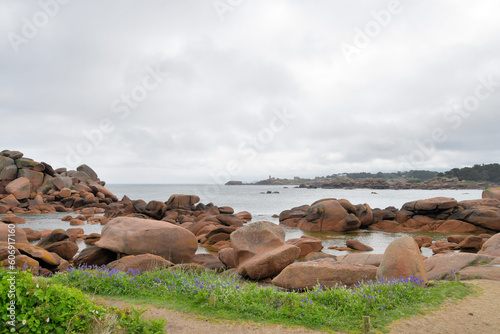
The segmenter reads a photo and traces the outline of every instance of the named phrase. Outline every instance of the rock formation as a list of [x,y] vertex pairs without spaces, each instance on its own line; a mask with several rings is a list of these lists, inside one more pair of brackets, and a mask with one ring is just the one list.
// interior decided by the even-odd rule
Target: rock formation
[[64,168],[53,169],[48,163],[35,161],[29,158],[24,157],[23,153],[18,151],[2,150],[0,154],[0,214],[11,213],[40,213],[63,212],[91,206],[103,208],[109,204],[117,201],[117,197],[104,187],[105,183],[99,179],[94,170],[86,165],[77,166],[77,170],[68,171]]

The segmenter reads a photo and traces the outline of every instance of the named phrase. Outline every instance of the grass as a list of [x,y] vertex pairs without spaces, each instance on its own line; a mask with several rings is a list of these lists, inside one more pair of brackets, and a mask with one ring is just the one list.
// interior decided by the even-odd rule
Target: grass
[[[318,286],[311,290],[299,292],[282,290],[275,287],[264,287],[254,283],[243,281],[234,276],[222,275],[209,272],[199,273],[165,270],[141,273],[133,270],[127,273],[95,267],[85,268],[73,269],[66,273],[56,275],[48,280],[52,282],[75,287],[87,293],[133,302],[145,303],[225,319],[251,320],[264,323],[302,326],[318,330],[358,333],[362,331],[362,316],[370,315],[373,328],[379,331],[387,331],[387,326],[395,320],[425,312],[438,306],[448,299],[462,298],[472,292],[465,284],[457,282],[438,282],[430,286],[423,286],[418,278],[408,278],[396,280],[382,280],[363,284],[350,289],[341,287],[332,289],[328,289]],[[215,302],[215,306],[210,306],[211,300]]]

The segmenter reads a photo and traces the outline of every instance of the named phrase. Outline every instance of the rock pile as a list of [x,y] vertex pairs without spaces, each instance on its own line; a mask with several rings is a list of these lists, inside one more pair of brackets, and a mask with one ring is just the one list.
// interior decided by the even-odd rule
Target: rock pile
[[343,232],[356,230],[360,228],[390,232],[415,232],[422,231],[452,233],[495,233],[500,231],[500,199],[491,197],[496,193],[488,188],[483,194],[483,199],[462,201],[458,202],[452,198],[439,197],[409,202],[404,204],[401,209],[393,207],[371,209],[368,204],[352,205],[348,200],[325,199],[315,202],[311,206],[306,205],[283,211],[279,216],[280,224],[299,228],[306,231],[330,231]]
[[47,163],[35,161],[29,158],[24,157],[23,152],[4,150],[0,152],[0,214],[13,213],[47,213],[62,212],[90,206],[102,208],[118,200],[114,194],[104,187],[105,183],[99,179],[95,171],[85,164],[80,166],[75,170],[68,170],[64,168],[55,169]]

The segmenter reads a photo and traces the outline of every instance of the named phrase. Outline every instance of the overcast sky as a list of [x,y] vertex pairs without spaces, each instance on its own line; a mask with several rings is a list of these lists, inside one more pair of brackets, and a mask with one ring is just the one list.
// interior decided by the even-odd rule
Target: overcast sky
[[370,172],[418,169],[444,170],[477,164],[499,162],[500,143],[500,1],[282,1],[244,0],[188,1],[0,0],[0,148],[19,150],[35,160],[74,169],[81,163],[89,164],[107,183],[223,183],[229,180],[253,181],[269,177],[317,176],[348,172]]

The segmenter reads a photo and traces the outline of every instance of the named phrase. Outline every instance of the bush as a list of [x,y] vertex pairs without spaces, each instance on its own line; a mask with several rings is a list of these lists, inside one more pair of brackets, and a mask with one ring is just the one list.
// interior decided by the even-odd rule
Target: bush
[[[111,333],[163,333],[164,321],[145,321],[139,317],[142,312],[132,309],[120,310],[114,307],[110,307],[98,301],[93,301],[78,289],[58,284],[47,284],[44,279],[35,277],[28,271],[19,271],[9,272],[0,268],[0,306],[4,311],[11,305],[11,301],[15,300],[15,321],[9,323],[14,317],[10,318],[10,312],[0,312],[0,323],[7,324],[0,333],[9,333],[13,327],[19,333],[90,333],[97,332],[102,333],[106,332],[105,327]],[[11,286],[15,286],[15,293],[11,290]],[[15,277],[15,283],[11,280]]]

